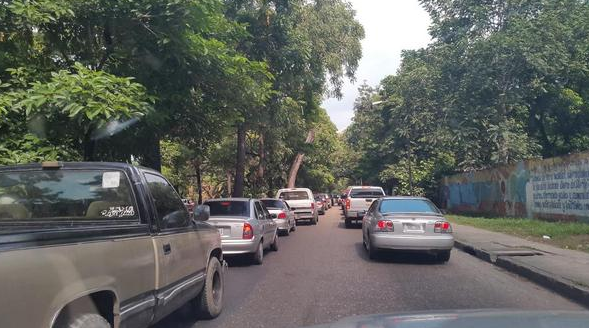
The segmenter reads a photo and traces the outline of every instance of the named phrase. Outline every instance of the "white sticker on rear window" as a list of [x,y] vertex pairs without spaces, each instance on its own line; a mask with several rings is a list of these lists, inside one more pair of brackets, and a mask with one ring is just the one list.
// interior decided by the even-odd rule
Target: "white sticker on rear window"
[[107,210],[104,210],[100,212],[101,216],[111,218],[115,217],[119,218],[126,217],[130,217],[135,216],[134,206],[114,206],[116,207],[111,207]]
[[102,188],[118,188],[120,184],[120,172],[104,172],[102,176]]

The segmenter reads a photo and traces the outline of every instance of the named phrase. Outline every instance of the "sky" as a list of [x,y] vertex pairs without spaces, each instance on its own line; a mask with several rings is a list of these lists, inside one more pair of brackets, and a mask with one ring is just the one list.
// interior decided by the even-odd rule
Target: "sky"
[[346,128],[351,122],[353,115],[353,103],[358,94],[357,89],[365,80],[369,85],[376,86],[385,77],[395,73],[399,67],[401,51],[407,49],[416,49],[424,47],[431,41],[427,30],[430,22],[427,12],[419,5],[418,0],[350,0],[356,12],[357,18],[364,27],[366,36],[362,42],[363,54],[356,75],[355,84],[347,81],[342,90],[343,96],[341,100],[333,98],[324,100],[323,104],[332,120],[340,131]]

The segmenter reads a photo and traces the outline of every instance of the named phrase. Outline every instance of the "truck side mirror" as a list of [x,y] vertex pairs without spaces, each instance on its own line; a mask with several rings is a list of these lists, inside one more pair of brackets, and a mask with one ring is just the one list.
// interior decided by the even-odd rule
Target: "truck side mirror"
[[210,217],[210,207],[207,205],[200,205],[195,208],[193,216],[195,220],[200,221],[207,221]]

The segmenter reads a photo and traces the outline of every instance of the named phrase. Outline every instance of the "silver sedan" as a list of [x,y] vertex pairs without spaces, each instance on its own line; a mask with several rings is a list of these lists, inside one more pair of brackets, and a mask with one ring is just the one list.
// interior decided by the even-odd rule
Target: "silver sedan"
[[271,215],[262,203],[258,199],[238,198],[232,198],[230,199],[219,199],[207,200],[204,204],[210,206],[210,217],[207,222],[217,228],[221,236],[221,243],[223,254],[228,256],[235,255],[248,255],[254,264],[262,264],[265,249],[278,250],[278,242],[277,225],[272,219]]
[[263,203],[270,213],[274,221],[277,225],[278,231],[282,234],[288,236],[290,232],[296,230],[296,216],[294,212],[284,200],[278,199],[269,198],[259,199]]
[[371,259],[375,258],[380,250],[398,250],[421,251],[435,254],[438,260],[444,262],[449,260],[454,241],[451,225],[444,217],[438,208],[427,198],[417,197],[384,197],[374,201],[371,205],[363,219],[362,225],[363,243]]

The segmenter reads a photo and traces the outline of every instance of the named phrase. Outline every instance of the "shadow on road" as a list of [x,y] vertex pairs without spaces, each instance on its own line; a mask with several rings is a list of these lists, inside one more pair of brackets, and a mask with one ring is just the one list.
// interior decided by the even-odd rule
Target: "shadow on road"
[[194,326],[197,322],[205,322],[210,320],[202,319],[198,318],[195,314],[195,310],[192,308],[190,303],[183,305],[183,306],[154,325],[149,328],[181,328],[190,327]]
[[432,254],[420,252],[396,251],[381,251],[378,255],[377,259],[373,260],[369,259],[367,251],[364,247],[362,242],[355,243],[355,249],[359,257],[367,262],[386,263],[411,264],[426,265],[441,265],[441,263],[437,261],[436,257]]
[[[338,223],[338,228],[352,230],[362,229],[362,223],[352,223],[350,227],[351,228],[346,228],[345,223],[346,222],[342,222],[344,221]],[[343,218],[342,219],[343,221]]]

